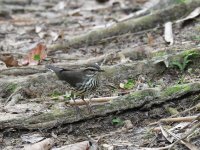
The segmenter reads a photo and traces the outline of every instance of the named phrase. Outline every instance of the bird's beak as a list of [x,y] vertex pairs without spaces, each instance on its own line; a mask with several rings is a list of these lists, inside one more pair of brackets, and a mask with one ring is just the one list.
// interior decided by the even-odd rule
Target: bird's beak
[[99,72],[105,72],[105,70],[100,69]]

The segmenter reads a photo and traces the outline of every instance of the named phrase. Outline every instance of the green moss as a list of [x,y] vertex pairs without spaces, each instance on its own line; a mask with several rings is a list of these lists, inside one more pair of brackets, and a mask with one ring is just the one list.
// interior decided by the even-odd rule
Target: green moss
[[141,99],[146,99],[144,98],[150,96],[155,97],[159,95],[158,93],[160,93],[157,90],[153,89],[145,89],[147,90],[137,91],[131,94],[126,96],[126,98],[122,98],[126,100],[124,100],[116,99],[118,100],[113,100],[108,107],[110,107],[107,109],[118,109],[119,106],[121,110],[122,108],[123,110],[122,105],[125,108],[129,107],[131,108],[137,105],[141,105],[140,104],[143,100]]
[[[200,41],[200,36],[198,35],[194,36],[191,36],[191,39],[198,42]],[[198,30],[198,32],[199,32],[199,31]]]
[[168,113],[170,113],[170,115],[174,115],[179,113],[177,109],[175,109],[177,108],[167,107],[165,108]]
[[137,91],[131,94],[131,97],[137,99],[142,99],[148,96],[150,96],[154,97],[158,96],[159,92],[157,90],[153,89],[145,89],[147,90]]
[[61,109],[57,108],[53,108],[51,109],[52,111],[51,112],[53,117],[55,118],[59,117],[58,118],[65,115],[66,113],[66,116],[71,117],[72,116],[76,116],[77,111],[76,113],[75,108],[74,110],[72,109],[73,110],[68,110],[64,111]]
[[153,57],[160,57],[168,54],[167,53],[166,51],[160,51],[152,53],[153,55]]
[[112,124],[117,126],[121,126],[124,125],[124,121],[118,117],[117,118],[113,118],[112,120]]
[[137,99],[141,99],[146,96],[148,96],[140,91],[137,91],[133,93],[132,92],[131,97]]
[[10,83],[6,88],[6,90],[12,93],[16,90],[17,86],[17,84],[15,83]]
[[125,83],[124,84],[124,89],[132,89],[134,86],[136,82],[136,81],[132,79],[127,79],[129,80]]
[[175,2],[179,4],[182,3],[187,3],[189,1],[187,0],[175,0]]
[[193,54],[197,54],[200,55],[200,54],[199,50],[195,49],[191,49],[189,50],[185,50],[182,54],[183,57]]
[[50,94],[50,97],[57,97],[63,95],[63,94],[56,90],[54,90],[53,93]]
[[112,110],[120,106],[125,106],[125,105],[124,101],[117,100],[113,100],[109,103],[111,104],[107,107],[111,110]]
[[63,110],[59,109],[55,107],[53,107],[51,108],[53,116],[58,116],[62,114],[63,114]]
[[105,111],[105,109],[104,105],[98,105],[98,108],[97,109],[101,112]]
[[192,88],[188,85],[175,85],[171,87],[169,87],[165,90],[164,90],[162,95],[165,96],[170,96],[176,93],[187,91],[188,91]]

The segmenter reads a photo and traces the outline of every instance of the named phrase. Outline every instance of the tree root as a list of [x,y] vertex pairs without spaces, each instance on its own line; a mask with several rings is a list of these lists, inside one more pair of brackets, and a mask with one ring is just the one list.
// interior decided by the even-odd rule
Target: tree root
[[109,37],[110,37],[123,34],[130,32],[132,33],[148,29],[153,28],[158,25],[162,25],[164,23],[168,21],[172,21],[184,16],[200,5],[200,1],[198,0],[194,0],[190,2],[186,4],[187,3],[181,3],[167,8],[139,18],[133,19],[118,23],[106,28],[100,29],[95,30],[85,34],[71,38],[65,42],[62,42],[66,44],[58,44],[50,46],[47,48],[51,51],[55,51],[59,49],[62,49],[66,51],[71,47],[77,48],[84,44],[90,45],[94,44],[102,39]]

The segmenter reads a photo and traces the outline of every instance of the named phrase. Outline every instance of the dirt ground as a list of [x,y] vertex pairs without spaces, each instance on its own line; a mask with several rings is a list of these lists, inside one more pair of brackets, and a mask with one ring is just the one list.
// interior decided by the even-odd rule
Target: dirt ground
[[[61,110],[67,109],[64,103],[50,98],[57,96],[63,95],[70,89],[67,85],[60,81],[50,72],[43,66],[46,64],[57,64],[61,66],[75,63],[80,60],[84,61],[94,57],[98,57],[107,54],[111,54],[109,59],[104,59],[101,63],[102,66],[112,66],[119,65],[124,61],[136,63],[148,59],[152,57],[150,53],[159,51],[171,54],[194,49],[200,50],[200,18],[198,17],[183,27],[173,26],[174,37],[175,41],[173,45],[167,44],[163,37],[164,28],[160,26],[156,26],[155,28],[136,33],[129,33],[102,40],[92,45],[83,44],[84,46],[76,48],[70,47],[65,50],[58,49],[47,54],[47,58],[34,67],[30,65],[23,67],[20,66],[8,67],[2,60],[0,72],[0,87],[5,87],[0,90],[0,120],[18,119],[24,116],[28,117],[41,112],[47,112],[53,108]],[[102,3],[98,3],[93,0],[84,1],[82,0],[69,1],[45,0],[12,0],[1,0],[1,9],[6,11],[0,15],[0,47],[1,61],[4,56],[9,54],[21,63],[23,63],[23,58],[36,43],[43,42],[47,46],[66,42],[70,37],[83,34],[114,22],[118,19],[122,18],[140,9],[146,1],[144,0],[132,0]],[[159,131],[153,130],[160,125],[149,125],[152,123],[172,115],[168,108],[173,108],[179,112],[183,111],[199,103],[199,93],[194,93],[176,100],[171,100],[158,105],[154,105],[149,109],[136,108],[136,109],[121,110],[102,116],[98,116],[81,120],[70,124],[64,124],[51,128],[39,129],[35,130],[8,128],[1,129],[0,134],[0,149],[5,150],[18,150],[23,149],[25,144],[35,143],[46,138],[54,138],[54,143],[52,150],[65,145],[86,141],[92,141],[93,145],[98,144],[94,140],[98,141],[99,149],[106,149],[105,144],[115,146],[115,149],[124,150],[128,149],[135,150],[140,149],[137,147],[163,147],[170,144]],[[121,87],[119,83],[126,83],[128,79],[122,78],[118,80],[106,79],[101,83],[104,85],[99,88],[93,97],[123,96],[126,92],[130,90],[134,91],[139,90],[137,86],[141,76],[148,88],[154,88],[158,87],[164,89],[173,85],[199,82],[199,76],[200,70],[198,57],[184,69],[183,73],[176,67],[168,67],[160,74],[155,75],[145,74],[140,74],[130,79],[134,81],[134,86],[127,90]],[[33,69],[33,73],[26,74],[23,71],[17,74],[6,74],[4,70],[13,70],[20,67]],[[125,50],[129,51],[134,50],[139,53],[136,57],[132,55],[129,57],[118,59],[116,54]],[[13,102],[12,96],[17,96],[12,94],[16,91],[18,83],[24,87],[19,101]],[[190,142],[200,148],[199,127],[196,135]],[[189,149],[179,143],[172,148],[178,150]],[[133,126],[129,129],[124,129],[124,125],[127,120],[130,120]],[[191,110],[182,116],[199,114],[199,110]],[[172,126],[175,124],[171,123],[167,126]],[[110,86],[104,86],[109,83]]]

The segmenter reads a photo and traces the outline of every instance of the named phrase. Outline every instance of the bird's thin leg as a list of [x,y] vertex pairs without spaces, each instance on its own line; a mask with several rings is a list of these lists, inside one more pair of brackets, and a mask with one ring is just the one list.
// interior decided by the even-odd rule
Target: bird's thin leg
[[72,92],[72,98],[74,102],[77,115],[76,114],[77,119],[79,119],[81,115],[80,110],[80,109],[76,103],[75,98],[75,96]]
[[86,105],[89,112],[89,113],[93,113],[93,112],[89,104],[89,103],[86,102],[84,98],[84,95],[82,95],[81,98],[84,102]]

